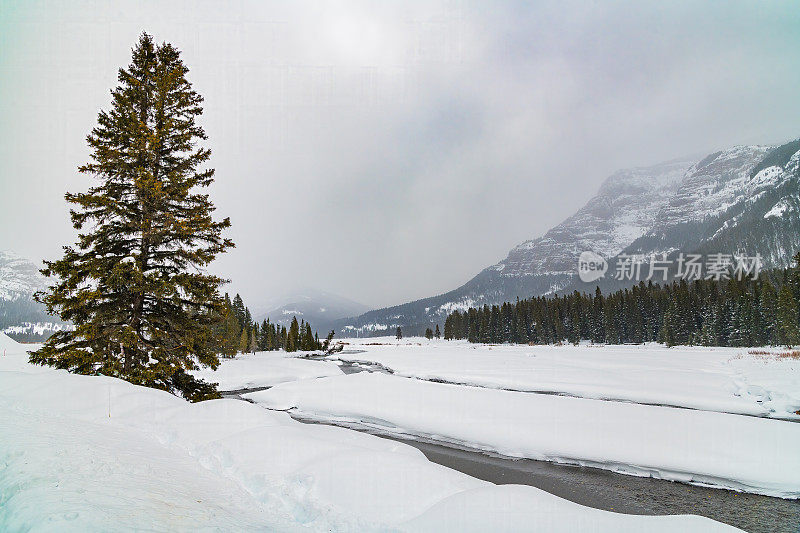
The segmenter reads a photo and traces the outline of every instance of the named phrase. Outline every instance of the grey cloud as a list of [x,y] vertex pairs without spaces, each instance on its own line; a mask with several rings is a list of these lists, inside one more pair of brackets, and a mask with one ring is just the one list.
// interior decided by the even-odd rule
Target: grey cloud
[[[33,258],[52,257],[73,238],[62,194],[87,187],[90,181],[74,171],[88,157],[83,138],[92,126],[139,32],[146,30],[182,49],[196,87],[206,98],[205,120],[218,178],[212,192],[221,215],[232,217],[236,248],[215,265],[252,304],[297,286],[314,286],[380,307],[449,290],[501,258],[513,245],[542,233],[591,198],[602,180],[617,168],[647,164],[735,144],[777,142],[798,136],[800,68],[800,10],[793,2],[592,2],[491,3],[487,2],[241,2],[222,6],[215,2],[86,3],[3,3],[0,36],[0,246]],[[310,244],[318,250],[315,258],[305,255]]]

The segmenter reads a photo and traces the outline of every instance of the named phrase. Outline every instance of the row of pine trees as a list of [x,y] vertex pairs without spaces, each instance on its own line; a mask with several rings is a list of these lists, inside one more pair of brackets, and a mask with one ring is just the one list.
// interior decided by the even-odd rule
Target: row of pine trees
[[225,310],[222,315],[222,319],[217,326],[217,336],[220,340],[219,351],[221,355],[230,357],[238,353],[253,353],[257,351],[270,351],[283,350],[288,352],[321,350],[322,346],[317,333],[312,331],[311,325],[303,320],[299,322],[294,316],[289,327],[271,323],[269,319],[264,319],[260,324],[253,320],[251,312],[245,305],[240,295],[236,294],[232,301],[226,292],[225,297]]
[[741,346],[800,345],[800,254],[797,254],[797,267],[762,274],[759,279],[685,281],[664,285],[645,283],[604,296],[598,287],[594,295],[575,292],[564,296],[540,297],[451,313],[445,321],[444,332],[445,339],[467,339],[471,342],[549,344],[563,342],[577,343],[582,340],[611,344],[626,343],[659,342],[670,345]]

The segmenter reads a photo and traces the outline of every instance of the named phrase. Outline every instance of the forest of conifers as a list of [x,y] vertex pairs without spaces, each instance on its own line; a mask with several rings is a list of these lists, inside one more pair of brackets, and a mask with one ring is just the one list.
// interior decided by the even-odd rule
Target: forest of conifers
[[598,288],[594,294],[573,293],[561,296],[543,296],[505,304],[452,312],[446,319],[444,333],[445,339],[467,339],[471,342],[545,344],[586,340],[597,343],[624,343],[661,342],[668,345],[743,346],[786,345],[800,344],[800,253],[793,268],[763,272],[756,278],[684,281],[663,285],[641,282],[634,287],[603,295]]
[[215,327],[215,336],[218,340],[219,345],[217,349],[218,353],[224,356],[232,356],[238,353],[250,353],[258,351],[265,351],[284,350],[288,352],[300,351],[311,351],[321,349],[323,345],[320,341],[317,333],[312,331],[311,325],[301,319],[300,323],[294,316],[288,328],[271,322],[265,318],[260,324],[253,320],[251,313],[238,293],[231,302],[229,295],[225,294],[225,312],[221,319]]

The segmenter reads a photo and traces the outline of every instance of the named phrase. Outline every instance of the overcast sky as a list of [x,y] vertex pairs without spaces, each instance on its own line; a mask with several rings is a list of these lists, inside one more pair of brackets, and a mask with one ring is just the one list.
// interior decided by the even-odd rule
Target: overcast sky
[[85,139],[101,107],[107,109],[119,66],[127,65],[138,34],[144,30],[181,48],[196,90],[206,97],[204,120],[217,178],[212,193],[220,216],[230,216],[236,248],[214,263],[213,270],[231,279],[251,307],[297,287],[318,287],[376,307],[395,304],[453,289],[501,258],[517,243],[538,236],[585,203],[612,171],[745,143],[776,143],[800,136],[800,5],[796,2],[446,2],[227,2],[45,2],[0,0],[0,247],[36,260],[58,256],[60,246],[75,241],[63,194],[87,189],[91,180],[75,171],[88,157]]

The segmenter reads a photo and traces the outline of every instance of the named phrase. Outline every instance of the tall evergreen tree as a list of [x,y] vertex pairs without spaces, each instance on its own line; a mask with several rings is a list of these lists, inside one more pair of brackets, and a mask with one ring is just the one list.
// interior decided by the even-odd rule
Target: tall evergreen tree
[[197,190],[213,183],[214,170],[200,168],[210,158],[210,150],[199,145],[207,136],[195,119],[202,113],[202,97],[193,90],[178,50],[168,43],[156,45],[150,35],[142,34],[132,53],[132,63],[118,73],[119,84],[112,92],[111,109],[98,114],[98,124],[87,137],[92,159],[78,171],[95,176],[100,183],[84,193],[68,193],[64,198],[75,206],[71,212],[73,226],[81,232],[75,247],[65,246],[63,258],[46,263],[42,274],[59,279],[38,298],[50,311],[75,324],[75,330],[56,333],[41,349],[31,353],[31,362],[63,368],[77,373],[112,375],[135,383],[181,393],[192,400],[216,395],[214,386],[198,380],[187,373],[200,365],[217,366],[218,361],[212,325],[223,312],[225,301],[217,292],[224,280],[203,271],[216,255],[233,246],[232,240],[222,237],[222,231],[231,225],[228,219],[213,221],[214,207],[208,196]]
[[703,315],[703,321],[701,329],[695,336],[693,343],[705,346],[714,346],[718,345],[718,341],[715,328],[716,320],[716,314],[713,309],[706,309]]
[[259,333],[257,345],[259,351],[266,351],[270,350],[269,339],[269,323],[267,319],[264,319],[261,324],[259,328]]
[[[233,356],[236,352],[236,345],[238,342],[238,323],[232,315],[231,308],[231,300],[226,292],[224,299],[223,310],[217,313],[217,322],[213,327],[214,334],[217,345],[216,352],[224,356]],[[232,343],[231,339],[237,341]]]
[[252,316],[248,308],[246,306],[245,309],[243,324],[243,329],[247,331],[247,338],[248,346],[252,345],[253,337],[252,339],[253,323]]
[[239,294],[237,293],[233,300],[232,305],[232,310],[233,314],[237,321],[239,325],[240,331],[245,328],[245,306],[243,300]]
[[[789,284],[796,302],[800,305],[800,251],[794,257],[795,263],[795,267],[790,272]],[[800,172],[800,167],[797,171]]]
[[299,335],[300,327],[298,322],[294,316],[287,334],[287,339],[285,345],[285,351],[290,352],[296,351],[300,348],[299,343]]
[[306,323],[302,343],[304,351],[311,351],[317,349],[317,342],[313,334],[311,326],[309,323]]
[[765,281],[762,288],[760,306],[763,317],[764,331],[764,344],[778,344],[777,309],[777,292],[774,287],[769,281]]
[[237,352],[244,354],[249,351],[248,337],[249,339],[247,329],[242,329],[239,335],[239,341],[237,347]]
[[777,321],[778,333],[778,339],[781,344],[790,345],[800,344],[800,328],[798,325],[798,305],[794,298],[793,293],[789,285],[784,285],[781,289],[778,295]]
[[222,346],[222,353],[227,356],[234,356],[239,350],[239,343],[240,331],[239,322],[234,315],[232,310],[229,306],[225,311],[223,317],[223,325],[224,323]]

